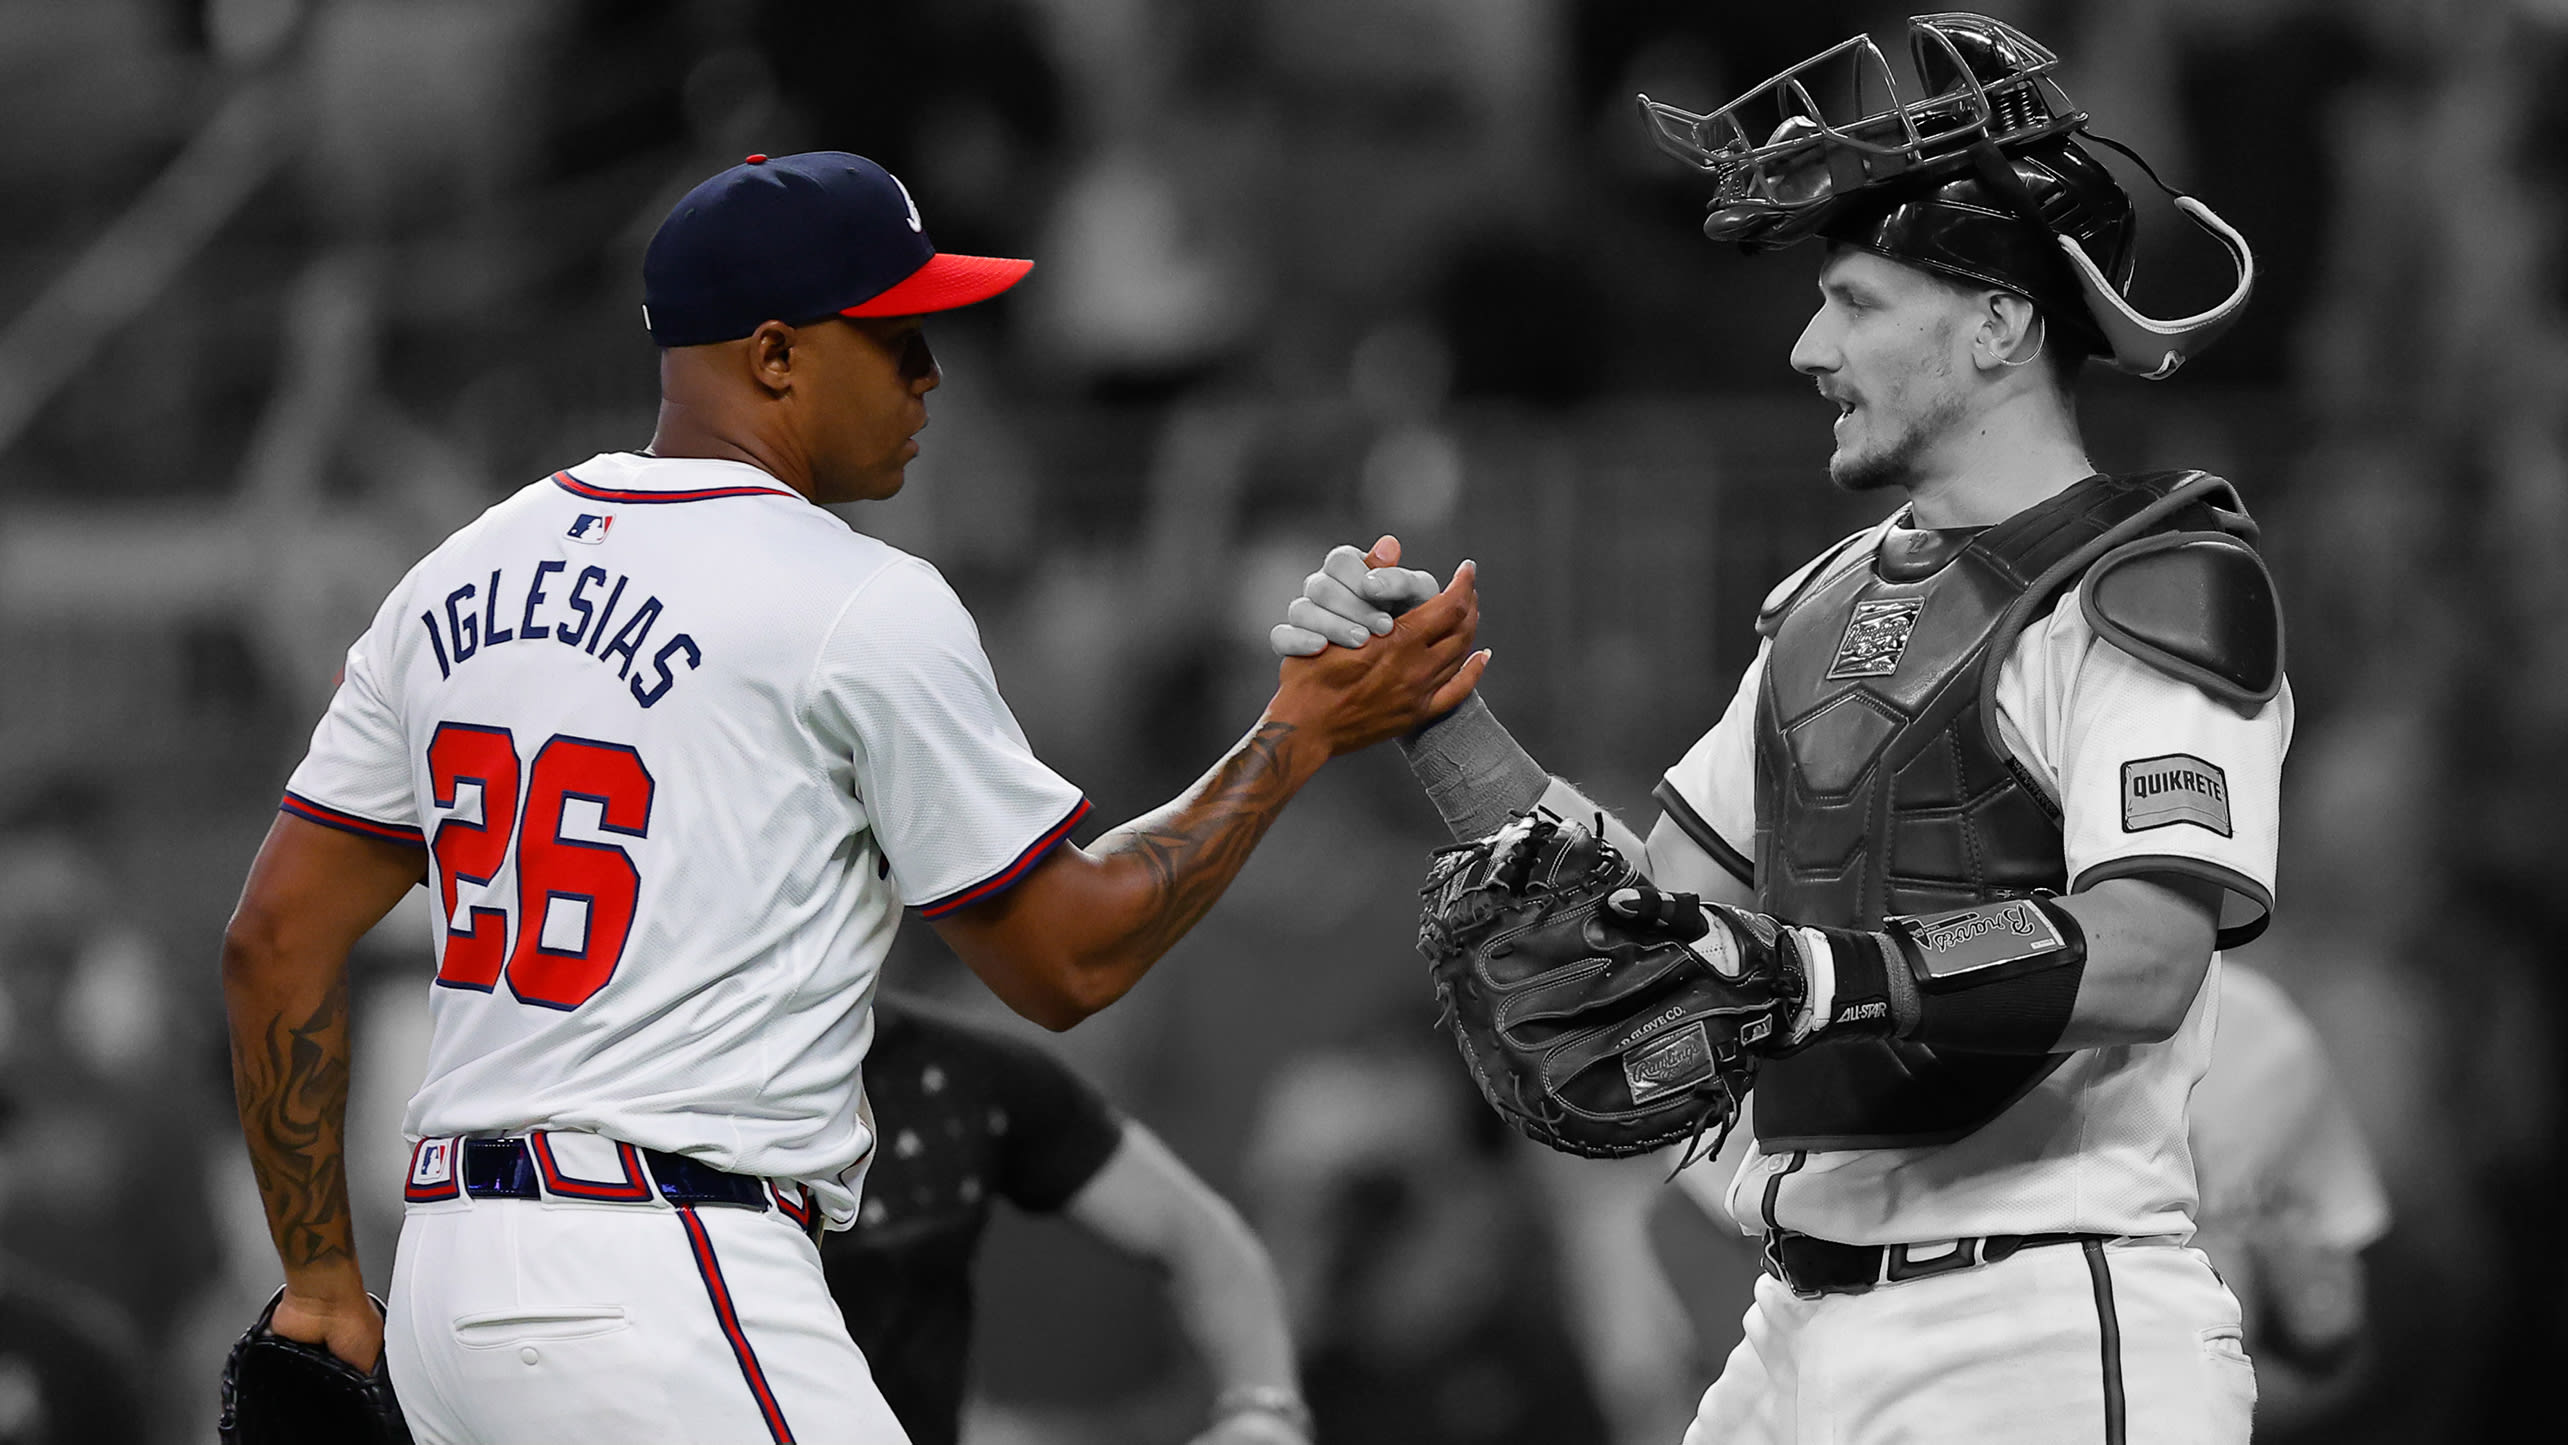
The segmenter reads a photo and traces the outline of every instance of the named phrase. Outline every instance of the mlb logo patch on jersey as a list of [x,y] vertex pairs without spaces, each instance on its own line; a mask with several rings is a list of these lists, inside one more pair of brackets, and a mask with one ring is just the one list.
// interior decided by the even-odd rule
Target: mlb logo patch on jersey
[[1856,604],[1826,678],[1839,679],[1887,676],[1895,671],[1911,639],[1923,602],[1922,598],[1869,600]]
[[612,516],[599,514],[579,514],[564,535],[570,540],[592,545],[601,544],[606,538],[613,521]]
[[2181,823],[2193,823],[2229,837],[2233,830],[2225,774],[2219,766],[2187,754],[2171,754],[2123,763],[2121,770],[2121,803],[2124,832],[2134,832]]

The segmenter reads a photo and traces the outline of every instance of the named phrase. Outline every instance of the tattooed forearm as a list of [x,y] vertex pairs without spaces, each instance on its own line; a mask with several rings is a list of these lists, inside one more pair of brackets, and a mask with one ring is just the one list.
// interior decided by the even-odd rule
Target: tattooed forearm
[[1264,721],[1186,795],[1165,807],[1106,834],[1092,850],[1101,856],[1124,855],[1138,859],[1149,872],[1153,906],[1131,945],[1145,958],[1157,958],[1200,919],[1219,897],[1297,788],[1282,753],[1297,731],[1291,723]]
[[354,1258],[343,1156],[343,1132],[348,1080],[347,1043],[347,987],[343,976],[299,1024],[282,1013],[254,1032],[235,1031],[232,1042],[233,1073],[240,1116],[274,1240],[288,1271]]

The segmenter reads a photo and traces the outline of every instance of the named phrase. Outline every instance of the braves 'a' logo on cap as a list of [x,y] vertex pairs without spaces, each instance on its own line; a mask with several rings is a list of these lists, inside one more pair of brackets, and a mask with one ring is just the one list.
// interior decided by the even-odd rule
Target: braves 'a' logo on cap
[[883,174],[890,179],[902,195],[907,208],[907,221],[909,228],[915,233],[923,233],[923,222],[916,202],[900,179],[886,170]]
[[597,514],[581,514],[576,517],[565,534],[569,540],[592,545],[601,544],[606,538],[613,520],[612,516]]

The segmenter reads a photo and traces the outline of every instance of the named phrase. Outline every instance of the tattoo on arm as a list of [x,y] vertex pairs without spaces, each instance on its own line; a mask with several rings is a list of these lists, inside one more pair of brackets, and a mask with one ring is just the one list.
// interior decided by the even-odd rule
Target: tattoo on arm
[[1095,849],[1099,856],[1121,854],[1137,858],[1149,872],[1154,906],[1150,920],[1134,937],[1145,958],[1161,955],[1212,907],[1296,789],[1281,752],[1296,727],[1286,722],[1264,721],[1188,793],[1163,808],[1102,836]]
[[307,1018],[296,1024],[279,1014],[259,1038],[233,1037],[233,1071],[239,1110],[256,1177],[281,1259],[289,1270],[354,1258],[343,1154],[344,1119],[348,1085],[346,980],[341,976]]

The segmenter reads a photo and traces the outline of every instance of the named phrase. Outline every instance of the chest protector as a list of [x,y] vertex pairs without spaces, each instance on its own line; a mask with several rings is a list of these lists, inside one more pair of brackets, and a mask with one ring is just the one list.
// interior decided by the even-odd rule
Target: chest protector
[[[2228,482],[2197,471],[2092,477],[1956,545],[1952,535],[1878,529],[1857,535],[1780,589],[1757,624],[1772,644],[1755,722],[1756,872],[1761,910],[1796,923],[1874,929],[1889,915],[1928,913],[2067,888],[2058,806],[1996,735],[1995,675],[2025,627],[2042,619],[2106,553],[2162,532],[2253,539],[2253,529]],[[1755,1089],[1755,1132],[1767,1148],[1827,1149],[1911,1147],[1954,1141],[1986,1123],[2058,1066],[2062,1057],[1944,1052],[1896,1039],[1829,1040],[1761,1066]]]

